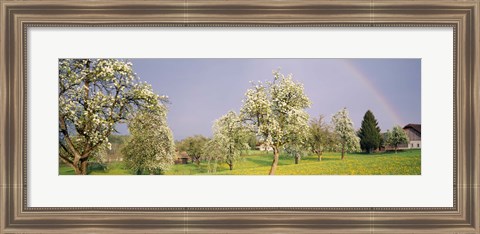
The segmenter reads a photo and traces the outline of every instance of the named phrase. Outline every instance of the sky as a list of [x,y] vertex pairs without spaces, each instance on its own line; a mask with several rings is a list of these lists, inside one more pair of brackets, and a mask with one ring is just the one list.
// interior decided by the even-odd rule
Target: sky
[[[312,118],[323,114],[330,123],[331,116],[343,108],[347,108],[356,129],[360,128],[363,117],[367,110],[372,110],[383,133],[395,125],[403,126],[409,123],[421,124],[421,59],[415,59],[129,59],[141,81],[145,81],[152,85],[154,91],[160,95],[167,95],[170,101],[167,120],[176,140],[180,140],[192,135],[199,134],[209,137],[213,134],[211,128],[214,121],[231,110],[239,112],[246,90],[251,87],[250,81],[260,81],[273,80],[272,71],[280,68],[281,74],[293,74],[293,79],[304,84],[305,92],[313,104],[306,110]],[[123,125],[118,127],[120,134],[128,134],[127,126]]]

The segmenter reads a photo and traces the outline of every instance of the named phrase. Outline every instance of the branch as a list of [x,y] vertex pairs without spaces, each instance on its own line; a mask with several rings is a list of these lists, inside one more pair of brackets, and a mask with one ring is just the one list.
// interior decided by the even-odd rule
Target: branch
[[58,156],[66,163],[72,166],[73,167],[75,167],[72,161],[66,157],[61,155]]
[[71,156],[75,156],[70,153],[72,152],[69,152],[69,151],[64,144],[60,141],[59,143],[60,145],[65,151],[66,152]]
[[[104,140],[100,140],[98,143],[84,151],[80,158],[83,159],[88,158],[90,153],[97,148],[102,144],[104,143]],[[110,127],[109,128],[109,129],[106,134],[107,137],[110,136],[111,132],[113,128],[113,126],[112,126]]]
[[60,129],[64,136],[68,146],[73,151],[74,155],[79,155],[78,151],[76,150],[74,145],[70,138],[63,116],[61,116],[59,117]]

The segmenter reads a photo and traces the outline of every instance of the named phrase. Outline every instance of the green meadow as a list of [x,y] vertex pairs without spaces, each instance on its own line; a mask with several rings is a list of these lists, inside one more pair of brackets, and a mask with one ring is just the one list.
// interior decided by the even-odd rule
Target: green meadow
[[[369,154],[363,153],[355,153],[347,154],[345,159],[341,160],[340,153],[333,153],[327,152],[323,154],[322,161],[319,161],[316,155],[307,156],[302,158],[298,164],[295,164],[294,158],[281,153],[276,175],[421,175],[421,149],[412,149],[396,152],[385,152]],[[169,175],[267,175],[271,167],[273,156],[271,152],[259,151],[249,151],[243,155],[241,160],[234,166],[233,170],[230,171],[227,164],[219,164],[215,173],[208,173],[207,162],[203,162],[199,165],[193,164],[177,164],[164,174]],[[122,162],[107,163],[105,167],[93,166],[89,168],[89,175],[123,175],[134,174],[126,168]],[[70,167],[66,165],[60,165],[59,175],[75,175],[74,170]]]

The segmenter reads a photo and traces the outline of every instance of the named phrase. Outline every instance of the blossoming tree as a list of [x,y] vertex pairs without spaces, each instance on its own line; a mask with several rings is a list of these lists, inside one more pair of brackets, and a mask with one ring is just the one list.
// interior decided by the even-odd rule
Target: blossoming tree
[[110,147],[108,136],[115,131],[115,124],[128,120],[139,109],[158,110],[168,98],[154,94],[150,85],[140,82],[138,77],[133,71],[131,63],[115,59],[59,59],[59,143],[60,151],[59,156],[62,161],[74,168],[76,174],[86,174],[88,161],[94,156],[97,151],[103,147]]
[[131,134],[131,138],[130,139],[122,150],[122,153],[125,157],[126,166],[138,174],[162,174],[169,169],[174,164],[175,156],[175,149],[173,135],[167,123],[166,116],[166,110],[162,108],[156,111],[142,111],[135,116],[129,123],[129,130]]
[[334,115],[333,114],[332,121],[335,129],[335,133],[336,133],[339,140],[338,146],[342,152],[342,161],[345,157],[345,152],[352,152],[360,150],[360,139],[355,132],[355,130],[353,127],[353,123],[349,116],[348,117],[348,112],[347,108],[343,108]]
[[235,112],[231,111],[226,114],[214,122],[213,130],[214,134],[212,139],[207,144],[205,155],[212,154],[209,158],[213,158],[215,164],[220,159],[229,165],[230,170],[233,170],[234,164],[241,159],[241,151],[249,149],[248,141],[249,136],[248,132],[241,119]]
[[207,164],[207,172],[210,173],[215,173],[217,169],[219,162],[221,162],[224,157],[224,151],[225,149],[223,148],[219,138],[217,138],[213,137],[206,142],[203,148],[203,151],[206,152],[204,158],[206,160]]
[[305,95],[303,85],[294,81],[291,74],[286,76],[277,71],[273,72],[274,79],[270,82],[264,82],[252,83],[253,87],[246,91],[241,110],[242,117],[249,126],[255,131],[262,141],[273,148],[274,156],[269,174],[274,175],[278,164],[280,149],[285,145],[292,142],[290,141],[297,138],[291,136],[302,133],[304,129],[308,128],[308,123],[309,116],[304,110],[310,106],[310,99]]
[[348,109],[344,108],[332,116],[332,122],[334,126],[334,131],[337,136],[339,141],[338,146],[341,150],[341,159],[344,159],[345,152],[352,152],[360,150],[360,140],[355,131],[352,120],[349,117]]
[[389,145],[394,147],[395,153],[397,153],[398,147],[399,145],[403,144],[407,144],[409,140],[407,135],[404,130],[400,126],[396,125],[392,128],[391,132],[390,130],[387,130],[386,137],[386,143]]

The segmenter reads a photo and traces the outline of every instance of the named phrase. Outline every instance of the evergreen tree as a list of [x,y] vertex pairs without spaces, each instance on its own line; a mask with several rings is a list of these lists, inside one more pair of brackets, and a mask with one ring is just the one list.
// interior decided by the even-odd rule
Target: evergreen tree
[[378,123],[373,114],[369,109],[365,114],[363,119],[362,122],[361,127],[358,133],[358,135],[360,139],[360,143],[361,149],[367,152],[368,153],[372,153],[375,149],[380,147],[382,137],[381,139],[380,128],[378,127]]

